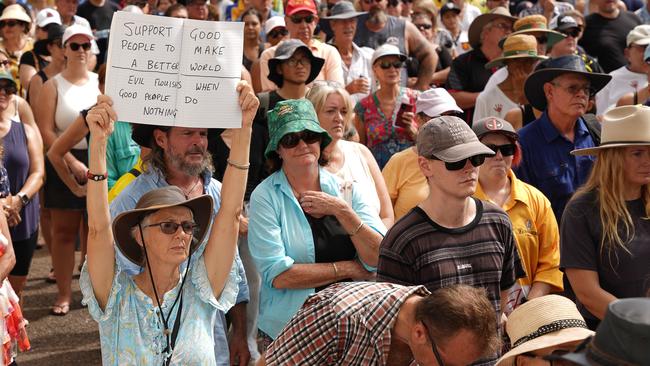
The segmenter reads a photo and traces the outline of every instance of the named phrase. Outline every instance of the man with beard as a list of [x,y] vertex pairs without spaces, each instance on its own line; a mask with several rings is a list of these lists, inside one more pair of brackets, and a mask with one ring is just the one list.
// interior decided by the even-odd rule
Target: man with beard
[[[369,12],[358,17],[357,30],[353,42],[360,47],[367,47],[375,49],[386,43],[397,46],[401,53],[416,58],[419,62],[418,79],[414,89],[427,90],[432,82],[438,60],[438,56],[432,44],[428,42],[420,32],[411,22],[386,14],[387,0],[361,0],[362,10]],[[402,69],[401,82],[404,87],[407,81],[406,69]]]
[[[207,193],[215,199],[215,214],[219,210],[221,183],[212,177],[213,166],[211,156],[208,150],[208,135],[213,141],[216,137],[216,131],[203,128],[169,127],[134,124],[132,138],[141,146],[151,148],[151,152],[143,159],[144,171],[113,200],[110,206],[111,216],[114,218],[122,212],[133,209],[140,197],[151,190],[171,185],[179,187],[188,200]],[[233,265],[237,267],[240,279],[236,304],[228,313],[232,326],[232,336],[229,345],[226,335],[226,325],[225,314],[219,311],[215,324],[214,334],[215,338],[215,354],[218,366],[229,366],[232,358],[240,365],[246,365],[250,358],[246,340],[246,307],[249,297],[245,274],[241,260],[237,254]],[[135,265],[117,249],[116,253],[117,265],[130,276],[140,273],[142,268]]]

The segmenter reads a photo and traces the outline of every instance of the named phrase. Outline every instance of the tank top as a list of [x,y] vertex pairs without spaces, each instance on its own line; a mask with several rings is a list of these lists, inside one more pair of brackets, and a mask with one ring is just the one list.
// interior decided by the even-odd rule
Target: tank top
[[[69,82],[59,73],[53,77],[57,84],[57,104],[55,114],[55,129],[58,136],[62,134],[74,121],[82,110],[89,108],[96,103],[97,97],[100,93],[98,87],[98,76],[94,73],[88,73],[88,81],[83,85],[75,85]],[[87,149],[88,146],[85,138],[74,146],[73,149]]]
[[[9,130],[3,139],[4,148],[3,165],[7,170],[11,195],[16,195],[21,189],[25,183],[29,175],[30,163],[25,129],[22,123],[14,120],[13,119]],[[39,200],[38,193],[31,198],[31,202],[24,207],[20,214],[22,219],[21,223],[14,227],[10,228],[10,232],[12,239],[16,241],[28,239],[38,229],[39,219]]]
[[[46,84],[45,83],[48,79],[48,78],[44,71],[41,69],[35,74],[38,75],[42,80],[42,84]],[[27,92],[26,99],[31,105],[32,101],[30,101],[30,90],[28,87]]]
[[341,189],[345,201],[352,207],[352,183],[356,183],[358,188],[362,188],[364,198],[369,206],[375,208],[378,215],[380,211],[380,202],[375,187],[375,183],[368,166],[364,158],[360,149],[360,144],[343,140],[341,140],[337,143],[343,154],[345,160],[342,167],[335,175],[340,179]]

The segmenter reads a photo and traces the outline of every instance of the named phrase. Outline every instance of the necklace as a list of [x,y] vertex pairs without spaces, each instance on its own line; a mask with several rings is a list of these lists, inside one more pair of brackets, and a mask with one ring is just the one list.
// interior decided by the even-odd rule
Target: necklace
[[190,194],[194,191],[197,186],[200,181],[201,183],[201,179],[199,178],[189,190],[190,191],[186,191],[180,187],[179,187],[182,191],[186,199],[189,199]]

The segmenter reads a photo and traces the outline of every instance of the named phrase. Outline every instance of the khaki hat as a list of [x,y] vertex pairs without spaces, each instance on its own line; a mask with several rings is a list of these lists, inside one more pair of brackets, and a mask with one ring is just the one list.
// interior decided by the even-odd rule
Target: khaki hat
[[514,34],[507,37],[503,45],[503,50],[501,56],[485,64],[485,69],[490,69],[494,67],[499,67],[505,64],[504,60],[515,59],[521,59],[528,58],[526,59],[544,60],[548,57],[538,55],[537,50],[537,42],[535,37],[531,35],[523,34],[514,35]]
[[528,301],[515,309],[510,315],[506,324],[506,331],[511,342],[512,349],[504,355],[497,361],[496,366],[514,366],[516,356],[524,353],[572,342],[578,342],[594,334],[594,332],[588,329],[586,323],[574,303],[567,298],[559,295],[546,295]]
[[419,130],[416,144],[418,155],[428,158],[434,157],[444,162],[457,162],[470,157],[478,155],[483,155],[492,156],[496,153],[479,141],[475,134],[466,122],[460,118],[453,116],[441,116],[432,119],[423,125]]
[[480,47],[480,36],[483,29],[487,24],[496,19],[500,18],[509,20],[514,22],[518,19],[511,15],[508,9],[499,6],[491,10],[489,13],[483,14],[474,19],[469,28],[468,33],[468,39],[471,46],[475,49]]
[[628,47],[633,44],[644,46],[650,44],[650,25],[638,25],[631,30],[628,34],[626,40],[626,44]]
[[650,107],[642,105],[629,105],[611,109],[603,115],[603,120],[601,126],[601,141],[598,147],[579,149],[572,151],[571,154],[576,155],[595,155],[602,150],[615,147],[638,146],[643,146],[650,145]]
[[31,23],[32,21],[31,17],[27,13],[25,9],[19,4],[8,5],[2,12],[2,15],[0,15],[0,21],[11,19],[16,20],[22,21],[27,23]]
[[[539,36],[543,35],[547,37],[547,46],[549,49],[558,42],[567,37],[563,34],[553,30],[549,30],[547,24],[547,19],[542,15],[531,15],[522,18],[516,21],[513,26],[513,32],[509,36],[524,34],[527,34],[535,36]],[[499,44],[503,49],[503,44],[506,38],[505,36],[500,42]]]

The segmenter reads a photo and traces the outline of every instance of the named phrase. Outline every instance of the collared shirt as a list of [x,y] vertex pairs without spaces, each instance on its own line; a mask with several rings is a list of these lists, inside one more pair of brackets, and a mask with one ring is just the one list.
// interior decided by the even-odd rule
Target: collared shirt
[[519,130],[520,143],[522,148],[522,160],[520,164],[515,170],[516,175],[522,180],[539,189],[550,201],[557,221],[559,222],[567,202],[578,188],[587,181],[594,159],[590,156],[574,156],[570,154],[571,150],[582,148],[595,147],[594,142],[583,119],[579,118],[576,122],[573,142],[563,137],[552,123],[546,111],[539,118]]
[[[310,294],[314,293],[315,288],[295,289],[282,289],[273,287],[273,281],[278,275],[292,267],[293,263],[315,263],[315,252],[313,235],[308,221],[290,186],[284,171],[280,169],[258,185],[251,195],[248,238],[250,251],[261,277],[260,308],[258,322],[258,328],[273,338],[277,337],[281,330],[298,310]],[[386,230],[375,209],[366,203],[361,187],[353,183],[352,200],[352,208],[362,221],[371,228],[383,235]],[[319,172],[320,187],[323,192],[343,199],[340,189],[339,181],[337,177],[321,168]],[[375,271],[372,267],[366,265],[367,269]]]
[[[313,55],[317,57],[323,58],[325,62],[320,72],[317,76],[315,80],[320,80],[335,81],[344,86],[345,84],[343,74],[342,61],[337,49],[330,45],[321,42],[313,38],[309,46]],[[275,56],[276,45],[265,50],[260,57],[260,76],[262,91],[271,91],[277,89],[277,85],[268,79],[269,72],[268,61]]]
[[[394,284],[362,282],[360,283],[342,283],[333,285],[309,297],[297,314],[273,343],[268,348],[266,354],[266,364],[270,366],[279,365],[342,365],[351,366],[386,365],[392,340],[391,333],[402,305],[412,295],[426,296],[430,293],[422,286],[406,287]],[[415,366],[415,361],[409,364]]]
[[[373,50],[367,47],[360,47],[353,43],[352,44],[352,59],[349,67],[343,62],[341,63],[344,77],[344,87],[349,84],[355,79],[364,78],[367,80],[370,87],[370,91],[374,91],[377,89],[375,83],[374,76],[372,70],[372,66],[370,62],[372,58]],[[358,102],[369,94],[357,93],[351,95],[355,102]]]
[[[137,202],[141,196],[150,191],[159,188],[170,186],[158,170],[151,170],[140,175],[119,194],[112,202],[110,206],[110,210],[112,218],[125,211],[135,208]],[[214,348],[218,366],[229,365],[229,349],[225,329],[225,313],[219,310],[214,329],[214,337],[215,341]],[[220,207],[220,197],[221,183],[211,177],[210,171],[205,171],[202,176],[203,180],[204,192],[214,198],[214,214],[216,214]],[[235,260],[233,266],[238,272],[240,279],[238,283],[239,288],[237,295],[236,303],[249,302],[249,293],[244,268],[238,253],[236,253]],[[133,263],[122,254],[119,249],[116,249],[116,258],[117,266],[128,275],[132,276],[141,272],[143,268]],[[199,249],[202,250],[205,246],[206,240]]]
[[[549,201],[538,189],[518,179],[510,169],[508,176],[510,183],[510,195],[502,207],[506,212],[511,220],[519,254],[527,275],[526,277],[518,279],[519,286],[510,294],[508,306],[514,309],[527,295],[533,282],[541,282],[549,284],[552,292],[558,292],[563,290],[562,274],[559,269],[560,258],[559,251],[559,229]],[[479,182],[474,196],[479,199],[492,202],[483,190]]]
[[[551,18],[551,19],[556,17],[564,13],[575,9],[571,4],[565,2],[556,1],[555,4]],[[520,12],[518,16],[521,18],[526,16],[535,15],[544,15],[545,12],[543,7],[538,3],[531,7],[532,8],[525,9]]]
[[645,24],[650,24],[650,14],[648,11],[647,6],[644,6],[635,11],[635,14],[640,18],[644,25]]

